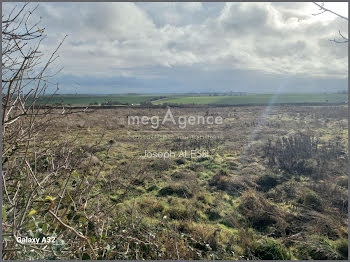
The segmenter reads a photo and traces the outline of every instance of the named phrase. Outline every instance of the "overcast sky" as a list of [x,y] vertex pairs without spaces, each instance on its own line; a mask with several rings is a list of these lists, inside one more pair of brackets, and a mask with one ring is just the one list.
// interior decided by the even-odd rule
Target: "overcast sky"
[[[37,17],[42,17],[41,25],[48,37],[42,44],[43,51],[54,50],[60,40],[67,34],[68,36],[60,50],[60,59],[56,66],[64,66],[63,71],[56,78],[60,85],[60,93],[125,93],[129,92],[156,93],[239,91],[265,93],[278,92],[329,92],[347,89],[348,73],[348,45],[335,43],[328,40],[339,37],[338,30],[347,35],[348,29],[347,22],[331,14],[312,15],[319,12],[317,6],[311,3],[200,3],[40,3],[36,13]],[[347,16],[347,3],[326,3],[326,6]],[[13,3],[4,3],[3,12],[10,9]]]

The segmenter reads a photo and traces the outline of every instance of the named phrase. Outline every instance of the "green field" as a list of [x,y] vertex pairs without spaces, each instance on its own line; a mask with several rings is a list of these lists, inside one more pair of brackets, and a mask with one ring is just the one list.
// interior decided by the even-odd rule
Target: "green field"
[[347,94],[282,94],[275,97],[273,94],[254,94],[256,95],[236,96],[177,96],[171,97],[154,102],[154,104],[162,104],[166,103],[171,104],[207,104],[230,105],[255,104],[268,104],[272,102],[277,103],[342,103],[347,102],[348,98]]
[[195,96],[191,94],[173,95],[162,95],[158,94],[150,95],[141,95],[137,94],[135,95],[65,95],[45,96],[41,98],[41,103],[50,104],[79,105],[139,105],[143,103],[151,103],[155,105],[168,104],[201,104],[224,105],[264,104],[275,103],[288,103],[292,104],[299,103],[345,103],[348,99],[348,94],[283,94],[279,95],[269,94],[255,94],[240,96],[207,96]]
[[124,104],[139,104],[143,102],[148,102],[162,98],[158,95],[56,95],[54,96],[48,96],[42,97],[42,103],[53,104],[77,105],[89,105],[94,104],[99,105],[108,103],[113,105]]

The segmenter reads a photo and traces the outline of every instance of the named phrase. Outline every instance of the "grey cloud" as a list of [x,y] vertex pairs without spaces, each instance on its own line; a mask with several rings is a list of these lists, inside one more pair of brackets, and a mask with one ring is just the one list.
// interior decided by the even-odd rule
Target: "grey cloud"
[[159,78],[162,74],[160,68],[171,69],[196,67],[206,74],[210,72],[237,70],[266,73],[278,76],[287,74],[314,77],[326,77],[347,78],[347,45],[337,45],[327,40],[337,37],[338,31],[348,32],[347,23],[340,19],[324,22],[321,17],[313,17],[309,10],[311,3],[204,3],[200,4],[166,3],[40,3],[37,16],[42,16],[48,37],[42,46],[47,50],[53,50],[57,43],[66,34],[70,35],[60,50],[61,58],[60,62],[64,69],[64,73],[77,76],[131,76],[145,78]]
[[290,56],[306,56],[308,51],[306,42],[301,40],[297,40],[292,42],[286,43],[282,43],[276,42],[271,44],[271,46],[262,46],[257,48],[257,54],[261,56],[268,57],[272,57],[279,56],[277,57]]
[[255,29],[264,27],[267,22],[269,15],[265,5],[261,4],[256,4],[252,5],[249,3],[230,3],[225,6],[219,19],[225,30],[232,30],[236,31],[240,33],[247,33],[247,30]]

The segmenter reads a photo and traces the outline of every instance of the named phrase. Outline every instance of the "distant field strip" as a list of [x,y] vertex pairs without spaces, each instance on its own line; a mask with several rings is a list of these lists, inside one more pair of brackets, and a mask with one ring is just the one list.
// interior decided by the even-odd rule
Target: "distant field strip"
[[240,96],[204,96],[182,95],[160,95],[154,94],[156,95],[67,95],[45,96],[40,98],[40,103],[54,105],[52,104],[75,105],[79,106],[92,105],[129,105],[150,104],[159,105],[167,103],[168,104],[201,104],[224,105],[234,105],[257,104],[282,103],[288,103],[292,104],[299,103],[345,103],[348,99],[348,94],[282,94],[275,97],[273,94],[260,94]]
[[154,101],[153,104],[162,104],[166,103],[171,104],[207,104],[230,105],[255,104],[268,104],[272,102],[277,103],[345,103],[348,99],[348,94],[282,94],[275,97],[273,94],[260,94],[258,95],[234,96],[174,96],[167,99],[163,99],[159,101]]
[[156,95],[99,95],[60,95],[56,96],[51,97],[47,96],[42,98],[42,103],[55,104],[76,105],[107,104],[107,103],[116,105],[121,104],[139,104],[143,102],[150,102],[154,100],[161,99],[161,97]]

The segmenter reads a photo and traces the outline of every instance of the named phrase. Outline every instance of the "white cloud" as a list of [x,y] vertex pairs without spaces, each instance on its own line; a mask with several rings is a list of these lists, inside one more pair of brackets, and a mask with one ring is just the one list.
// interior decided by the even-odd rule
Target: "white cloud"
[[185,2],[180,4],[183,8],[185,10],[189,12],[196,12],[201,10],[202,8],[202,3],[200,2]]
[[[250,70],[278,74],[301,74],[307,76],[347,77],[347,45],[333,43],[327,40],[337,37],[338,29],[347,32],[347,22],[335,17],[312,16],[318,9],[311,3],[226,3],[218,14],[210,13],[205,5],[198,3],[58,3],[41,3],[38,11],[47,29],[48,39],[44,44],[45,49],[53,49],[59,39],[65,34],[69,35],[61,50],[61,63],[64,67],[64,73],[75,75],[116,75],[143,76],[142,67],[149,73],[145,68],[196,66],[206,70],[231,69]],[[154,75],[158,74],[155,70]]]

